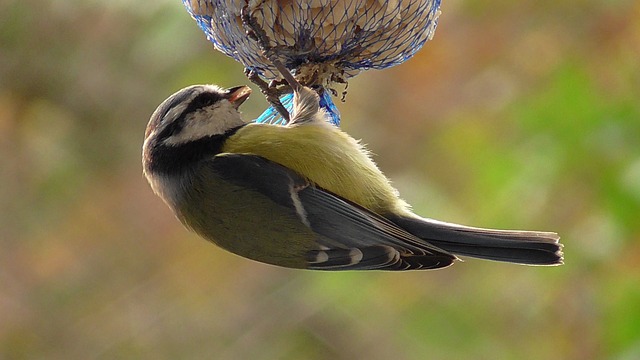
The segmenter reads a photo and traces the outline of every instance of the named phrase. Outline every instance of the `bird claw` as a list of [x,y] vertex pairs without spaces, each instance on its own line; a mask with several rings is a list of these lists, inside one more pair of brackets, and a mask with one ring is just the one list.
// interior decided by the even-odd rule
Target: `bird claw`
[[280,96],[287,93],[287,91],[273,87],[262,79],[259,75],[259,73],[254,69],[245,68],[244,72],[248,79],[256,85],[260,90],[274,109],[278,112],[283,119],[288,123],[290,118],[290,114],[280,100]]

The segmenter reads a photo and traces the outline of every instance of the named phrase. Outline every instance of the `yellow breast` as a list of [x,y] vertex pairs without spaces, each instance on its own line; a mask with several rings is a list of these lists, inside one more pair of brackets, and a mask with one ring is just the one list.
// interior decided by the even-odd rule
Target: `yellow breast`
[[354,139],[334,126],[326,124],[311,123],[288,127],[264,124],[249,124],[238,131],[227,140],[222,150],[229,153],[248,153],[258,155],[287,167],[295,171],[317,185],[379,214],[403,211],[407,209],[407,205],[399,199],[396,191],[371,159],[365,149]]

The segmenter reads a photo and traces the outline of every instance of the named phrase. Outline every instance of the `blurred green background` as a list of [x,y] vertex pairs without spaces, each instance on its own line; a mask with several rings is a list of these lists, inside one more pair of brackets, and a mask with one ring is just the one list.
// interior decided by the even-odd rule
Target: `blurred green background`
[[[178,1],[0,0],[0,293],[0,359],[184,358],[252,359],[640,359],[640,2],[632,0],[516,1],[444,0],[437,35],[411,61],[389,70],[366,72],[351,80],[346,104],[340,104],[344,129],[369,145],[378,163],[420,215],[476,226],[558,231],[565,245],[566,265],[550,269],[469,260],[442,271],[401,273],[369,272],[325,273],[282,269],[249,261],[225,252],[187,232],[149,188],[141,173],[140,152],[146,122],[157,105],[177,88],[196,83],[216,83],[227,87],[248,83],[239,64],[215,51]],[[245,116],[255,118],[267,104],[258,93],[244,107]]]

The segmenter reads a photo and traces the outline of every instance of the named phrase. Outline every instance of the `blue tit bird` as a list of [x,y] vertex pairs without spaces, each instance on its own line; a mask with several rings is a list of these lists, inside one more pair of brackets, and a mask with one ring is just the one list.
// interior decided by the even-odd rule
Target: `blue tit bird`
[[285,267],[322,270],[393,270],[436,269],[448,266],[463,256],[529,265],[558,265],[563,263],[562,246],[556,233],[551,232],[495,230],[470,227],[423,218],[413,213],[373,161],[364,146],[343,131],[327,122],[327,114],[320,108],[318,94],[306,86],[295,86],[292,113],[288,125],[278,125],[244,122],[238,109],[250,94],[250,88],[243,86],[225,89],[212,85],[196,85],[182,89],[165,100],[152,115],[146,130],[143,151],[144,173],[155,193],[161,197],[184,225],[206,239],[235,254],[261,262]]

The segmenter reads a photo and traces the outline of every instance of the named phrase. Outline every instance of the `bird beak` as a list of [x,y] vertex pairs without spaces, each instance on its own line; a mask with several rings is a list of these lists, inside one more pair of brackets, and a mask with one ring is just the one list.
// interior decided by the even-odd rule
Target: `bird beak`
[[237,110],[241,104],[249,97],[252,91],[248,86],[237,86],[239,87],[234,87],[227,90],[226,98]]

